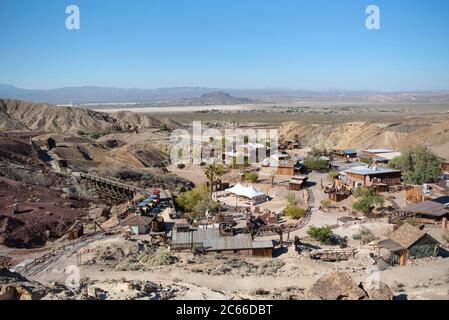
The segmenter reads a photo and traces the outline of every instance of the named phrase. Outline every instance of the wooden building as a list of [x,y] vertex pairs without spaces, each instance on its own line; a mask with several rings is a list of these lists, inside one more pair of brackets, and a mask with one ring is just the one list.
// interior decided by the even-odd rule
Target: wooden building
[[401,219],[412,218],[419,218],[440,221],[444,217],[449,218],[449,209],[443,204],[431,200],[427,200],[422,202],[410,205],[401,209],[397,212],[395,212],[392,216],[393,219],[397,218]]
[[428,200],[430,200],[430,195],[426,195],[424,192],[423,188],[420,186],[408,186],[406,189],[406,202],[409,203],[419,203]]
[[440,183],[425,184],[421,186],[410,186],[406,188],[406,198],[407,204],[412,204],[422,202],[429,200],[434,200],[438,198],[447,197],[449,196],[449,186],[444,182],[438,182]]
[[155,217],[151,222],[151,231],[157,233],[166,231],[165,230],[165,222],[163,218],[164,217],[157,216],[159,217]]
[[331,155],[339,159],[352,159],[357,158],[357,151],[352,149],[345,149],[343,150],[335,150],[331,151]]
[[229,235],[223,236],[220,231],[220,228],[213,225],[205,225],[195,230],[191,230],[187,232],[179,232],[175,229],[172,235],[171,249],[176,251],[183,250],[196,250],[205,253],[209,253],[213,252],[225,255],[236,254],[247,256],[260,257],[272,257],[273,251],[273,243],[271,240],[257,241],[253,241],[251,234],[245,234]]
[[125,226],[130,227],[133,233],[133,234],[138,235],[145,234],[149,233],[151,229],[151,225],[153,218],[151,217],[143,216],[139,215],[135,215],[135,216],[130,217],[122,221],[121,225]]
[[305,176],[294,176],[290,179],[288,189],[292,191],[299,191],[307,187],[307,184],[308,176],[304,175]]
[[391,254],[386,261],[392,265],[400,264],[401,266],[406,265],[408,260],[415,259],[434,257],[438,254],[439,248],[439,242],[425,232],[414,226],[408,223],[404,223],[403,225],[391,234],[389,238],[378,243],[378,250],[385,249]]
[[401,178],[402,174],[400,170],[396,170],[387,168],[382,168],[374,166],[375,167],[353,168],[345,172],[352,188],[361,187],[359,186],[368,187],[376,185],[383,184],[388,186],[392,186],[401,184]]

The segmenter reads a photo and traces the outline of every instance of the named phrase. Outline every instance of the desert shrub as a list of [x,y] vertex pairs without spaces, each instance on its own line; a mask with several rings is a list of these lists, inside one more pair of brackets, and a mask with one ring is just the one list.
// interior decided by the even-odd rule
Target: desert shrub
[[294,206],[298,205],[298,200],[296,198],[295,194],[293,192],[289,191],[287,195],[287,201],[289,205],[293,205]]
[[331,171],[330,173],[329,171],[328,178],[331,180],[337,179],[339,177],[339,173],[336,171]]
[[311,170],[321,170],[328,169],[330,164],[329,160],[322,159],[315,157],[309,157],[304,160],[304,163],[305,167]]
[[93,140],[97,140],[98,139],[103,135],[99,132],[96,132],[89,134],[89,138]]
[[4,167],[0,167],[0,176],[3,176],[9,179],[33,185],[38,186],[48,187],[52,185],[52,180],[51,182],[47,175],[41,172],[35,172],[24,169],[8,163],[5,163]]
[[118,168],[102,167],[89,170],[92,174],[107,178],[112,178],[125,181],[127,183],[140,187],[152,187],[156,186],[173,190],[174,193],[179,192],[184,192],[192,188],[193,184],[185,179],[173,174],[156,175],[156,174],[144,171],[139,171],[128,168]]
[[281,267],[282,268],[285,264],[283,261],[274,259],[273,260],[269,260],[262,263],[257,266],[257,274],[260,275],[275,275]]
[[365,227],[362,227],[360,230],[360,239],[363,244],[369,243],[375,240],[376,240],[376,238],[372,231]]
[[329,199],[322,199],[320,203],[323,208],[330,208],[332,205],[332,201]]
[[357,240],[361,241],[362,239],[362,238],[361,234],[354,234],[352,237],[353,240]]
[[443,159],[424,146],[416,146],[403,152],[401,156],[395,158],[390,161],[389,166],[392,168],[401,170],[403,173],[403,177],[406,182],[412,184],[419,184],[437,182],[442,174],[441,165]]
[[307,232],[308,235],[313,239],[320,242],[322,244],[328,245],[332,245],[334,241],[334,236],[330,227],[328,226],[321,227],[317,227],[311,226]]
[[167,124],[162,123],[160,126],[160,130],[163,131],[169,131],[170,129]]
[[174,256],[170,255],[170,252],[166,251],[159,251],[154,254],[149,256],[145,256],[140,259],[140,262],[149,267],[168,265],[175,263],[177,260]]
[[357,199],[357,201],[353,203],[353,209],[361,212],[365,214],[370,214],[376,205],[380,206],[384,206],[384,201],[383,197],[371,189],[367,188],[358,188],[354,194]]
[[244,177],[245,181],[248,181],[253,183],[257,182],[258,178],[259,178],[257,173],[253,172],[249,172],[251,173],[245,173]]
[[307,211],[308,210],[298,207],[300,206],[294,205],[288,205],[285,210],[285,215],[293,219],[297,220],[302,218],[306,215]]

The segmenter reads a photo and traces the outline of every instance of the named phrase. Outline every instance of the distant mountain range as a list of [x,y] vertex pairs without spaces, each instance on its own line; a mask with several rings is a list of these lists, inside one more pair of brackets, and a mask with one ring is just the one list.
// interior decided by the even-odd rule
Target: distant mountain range
[[179,105],[195,105],[236,104],[269,101],[280,99],[296,99],[300,98],[306,101],[316,101],[329,100],[333,101],[352,100],[359,100],[377,102],[449,102],[449,92],[391,92],[387,93],[372,91],[349,91],[332,89],[319,91],[277,89],[256,89],[250,90],[195,87],[184,87],[153,89],[141,89],[135,88],[127,89],[121,88],[86,86],[80,87],[68,87],[44,90],[18,88],[12,85],[0,84],[0,98],[17,99],[39,103],[64,104],[95,104],[108,103],[112,104],[131,103],[141,104],[145,103],[158,104],[162,105],[168,103]]

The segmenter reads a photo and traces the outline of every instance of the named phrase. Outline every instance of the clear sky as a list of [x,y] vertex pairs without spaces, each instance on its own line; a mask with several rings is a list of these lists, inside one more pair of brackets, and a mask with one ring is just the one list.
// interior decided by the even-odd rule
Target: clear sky
[[[375,90],[449,90],[449,1],[443,0],[204,0],[0,0],[0,82],[27,88],[49,88],[87,85],[150,88],[182,86],[201,86],[221,88],[267,88]],[[371,32],[365,28],[365,8],[371,4],[379,5],[381,12],[381,30]],[[81,12],[81,30],[68,31],[65,27],[66,5],[77,4]]]

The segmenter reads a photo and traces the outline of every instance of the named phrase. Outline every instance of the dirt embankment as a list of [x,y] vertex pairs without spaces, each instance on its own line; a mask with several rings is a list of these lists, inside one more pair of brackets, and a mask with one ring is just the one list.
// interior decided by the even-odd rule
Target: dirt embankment
[[[4,244],[10,247],[21,248],[35,248],[43,246],[47,241],[51,241],[59,238],[65,234],[70,227],[75,221],[80,220],[87,216],[89,201],[76,199],[71,199],[61,192],[44,187],[40,187],[18,182],[0,177],[0,244]],[[18,212],[14,213],[14,204],[18,205]]]
[[402,123],[386,124],[378,124],[363,122],[359,122],[329,125],[307,124],[296,122],[289,122],[281,124],[279,133],[281,139],[291,139],[298,138],[304,146],[323,148],[333,148],[337,149],[352,148],[358,149],[367,148],[389,148],[397,150],[402,150],[417,144],[423,144],[431,147],[432,150],[444,158],[449,159],[449,118],[446,114],[436,118],[416,119]]
[[[48,132],[54,132],[75,133],[82,131],[90,133],[95,132],[112,132],[118,130],[125,130],[136,127],[141,128],[159,128],[161,125],[161,121],[157,120],[146,114],[141,114],[123,111],[110,114],[87,109],[68,107],[58,107],[46,104],[39,104],[9,99],[0,99],[0,129],[7,130],[40,130]],[[169,122],[166,126],[170,127]]]

